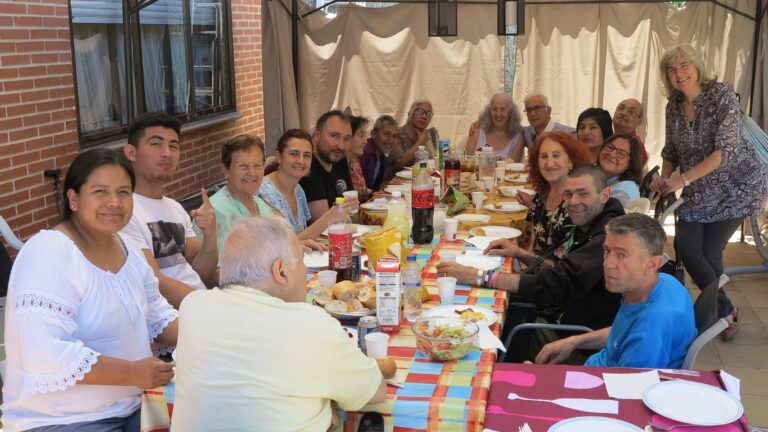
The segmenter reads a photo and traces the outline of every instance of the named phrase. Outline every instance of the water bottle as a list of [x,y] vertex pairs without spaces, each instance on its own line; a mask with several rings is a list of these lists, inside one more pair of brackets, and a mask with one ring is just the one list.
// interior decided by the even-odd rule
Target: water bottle
[[409,255],[405,266],[401,272],[401,276],[404,306],[404,315],[406,320],[410,322],[414,322],[418,320],[421,314],[422,308],[422,289],[421,270],[416,261],[416,255]]
[[412,170],[412,176],[414,180],[419,173],[421,164],[421,162],[426,162],[429,158],[429,153],[424,146],[419,146],[415,154],[415,161]]
[[412,186],[412,203],[411,201],[413,221],[411,233],[412,240],[416,244],[431,244],[434,234],[433,221],[435,188],[431,176],[427,173],[426,162],[421,162],[419,175],[414,180]]
[[330,210],[332,213],[328,221],[329,255],[329,269],[337,271],[337,282],[352,279],[352,233],[351,220],[343,206],[344,200],[341,196],[336,199],[336,205]]

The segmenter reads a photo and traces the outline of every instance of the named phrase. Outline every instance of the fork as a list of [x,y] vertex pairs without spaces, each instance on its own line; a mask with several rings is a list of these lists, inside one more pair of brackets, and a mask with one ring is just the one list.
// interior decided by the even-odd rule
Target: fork
[[519,427],[518,430],[518,432],[533,432],[527,422],[524,425]]
[[655,430],[665,431],[669,431],[676,428],[681,427],[691,426],[692,425],[686,424],[679,424],[668,426],[664,426],[656,424],[650,421],[648,421],[648,425]]

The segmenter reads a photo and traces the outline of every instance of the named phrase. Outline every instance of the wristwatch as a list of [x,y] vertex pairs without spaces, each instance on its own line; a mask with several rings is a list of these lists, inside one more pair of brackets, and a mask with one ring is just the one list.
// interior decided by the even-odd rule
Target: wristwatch
[[688,187],[691,183],[685,176],[681,171],[681,177],[683,181],[684,185],[684,186]]

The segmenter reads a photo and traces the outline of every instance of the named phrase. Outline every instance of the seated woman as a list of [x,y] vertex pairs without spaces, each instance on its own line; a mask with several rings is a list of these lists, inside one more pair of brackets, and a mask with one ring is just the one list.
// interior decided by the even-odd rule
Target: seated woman
[[642,149],[637,138],[625,133],[618,133],[609,137],[604,142],[598,155],[598,164],[606,174],[608,185],[611,189],[611,197],[618,199],[624,207],[633,200],[640,198],[639,185],[642,175]]
[[528,266],[537,261],[537,256],[542,254],[544,258],[556,260],[562,257],[565,247],[564,243],[568,233],[573,226],[563,200],[563,189],[566,177],[574,165],[589,163],[590,155],[586,147],[569,133],[561,131],[554,131],[539,135],[536,139],[533,147],[529,153],[529,181],[533,183],[536,193],[532,198],[524,193],[518,192],[518,200],[530,208],[527,219],[532,225],[531,242],[527,250],[505,239],[497,240],[490,243],[485,253],[508,256],[520,259]]
[[471,125],[468,139],[465,149],[465,154],[472,154],[486,145],[491,146],[494,150],[495,155],[505,158],[511,158],[516,162],[520,162],[523,157],[524,144],[522,136],[523,129],[520,120],[520,113],[510,97],[505,93],[498,93],[493,95],[489,103],[481,113],[479,119]]
[[80,154],[69,167],[64,184],[65,216],[52,230],[42,230],[27,242],[16,259],[9,284],[5,326],[7,363],[3,391],[3,426],[6,431],[105,431],[109,430],[140,431],[141,390],[166,384],[172,379],[174,363],[164,362],[152,356],[152,343],[175,346],[177,337],[177,313],[160,294],[157,279],[141,252],[117,233],[128,223],[132,213],[135,178],[130,164],[121,154],[109,149],[95,149]]
[[367,186],[366,182],[359,159],[363,155],[368,136],[369,119],[357,116],[351,117],[352,137],[351,141],[345,153],[350,172],[350,176],[354,189],[358,191],[358,198],[359,202],[363,202],[367,201],[372,192]]
[[301,240],[309,240],[317,238],[327,227],[328,218],[331,214],[332,208],[308,226],[311,217],[304,192],[299,184],[299,180],[308,174],[312,162],[313,152],[311,137],[307,132],[300,129],[289,129],[279,138],[276,149],[276,161],[265,170],[267,174],[258,192],[259,196],[272,206],[285,217]]
[[612,118],[609,112],[601,108],[588,108],[581,113],[578,118],[576,136],[578,140],[585,144],[591,153],[592,158],[591,163],[596,163],[598,155],[605,138],[613,135],[613,127]]

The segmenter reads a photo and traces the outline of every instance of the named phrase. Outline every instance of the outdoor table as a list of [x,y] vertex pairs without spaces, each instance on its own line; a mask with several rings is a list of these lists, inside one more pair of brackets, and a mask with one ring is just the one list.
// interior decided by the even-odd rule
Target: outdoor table
[[[344,420],[341,430],[355,432],[364,411],[375,411],[383,414],[386,431],[436,430],[481,431],[485,417],[486,403],[496,356],[495,348],[471,352],[459,361],[433,362],[416,351],[416,340],[407,322],[403,319],[399,333],[390,337],[388,355],[394,359],[398,368],[396,380],[404,383],[406,388],[387,386],[387,396],[384,402],[367,406],[359,412],[345,413]],[[172,415],[176,384],[172,382],[165,386],[144,391],[142,398],[142,432],[166,432]],[[468,248],[462,240],[448,242],[437,238],[429,245],[416,245],[413,250],[422,269],[423,282],[432,298],[422,306],[427,310],[439,304],[435,267],[439,261],[438,252],[448,250],[461,251]],[[479,288],[458,284],[453,303],[478,305],[488,308],[497,314],[497,323],[490,327],[495,335],[499,336],[507,303],[506,292]],[[310,302],[312,290],[319,285],[316,274],[309,277],[307,298]],[[504,271],[511,271],[511,262],[508,258],[503,265]]]
[[[494,368],[486,413],[485,427],[487,431],[516,431],[526,422],[534,432],[547,431],[552,425],[564,419],[586,416],[596,416],[616,418],[632,424],[643,430],[649,420],[662,425],[678,424],[676,422],[665,418],[647,408],[642,400],[632,399],[618,399],[618,414],[596,414],[570,409],[547,402],[517,400],[508,400],[508,394],[514,393],[522,397],[548,400],[564,398],[610,399],[604,384],[597,382],[597,387],[576,389],[565,387],[566,374],[570,372],[585,373],[595,378],[602,378],[602,373],[631,373],[648,371],[645,369],[590,367],[566,365],[546,365],[499,363]],[[686,371],[664,370],[659,372],[662,376],[712,385],[724,389],[719,371]],[[746,418],[742,416],[739,421],[724,426],[702,427],[687,427],[674,430],[687,431],[736,432],[749,430],[746,423]]]

